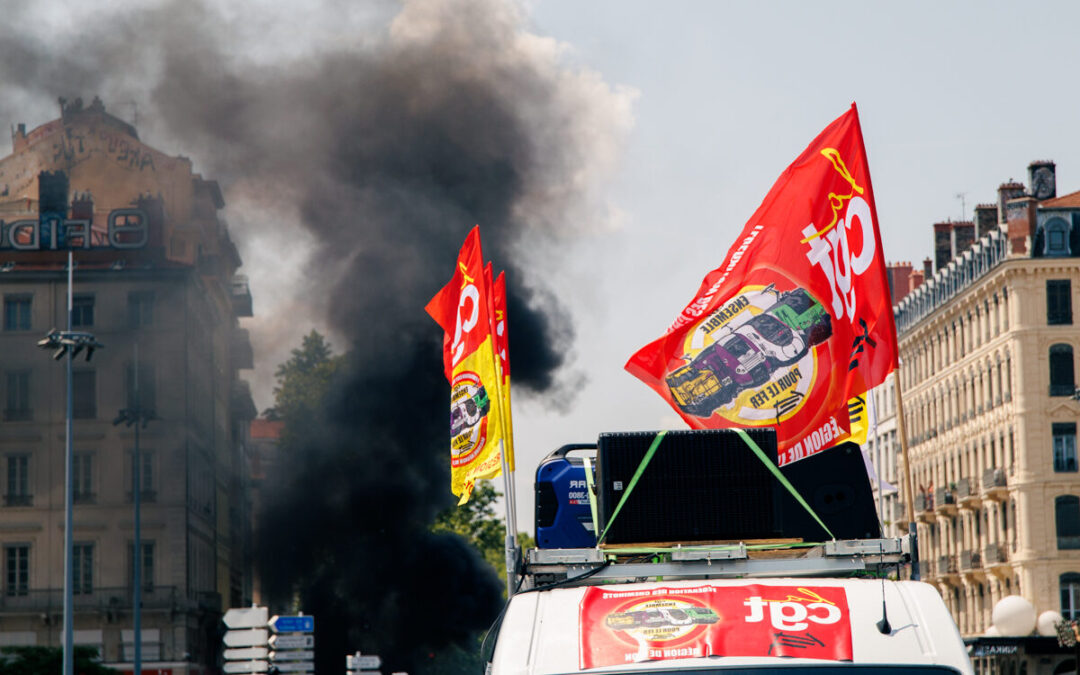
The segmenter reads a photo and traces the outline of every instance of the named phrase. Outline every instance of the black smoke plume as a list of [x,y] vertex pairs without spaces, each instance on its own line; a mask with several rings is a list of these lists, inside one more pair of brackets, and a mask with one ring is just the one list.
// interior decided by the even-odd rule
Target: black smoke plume
[[[48,40],[29,26],[42,12],[4,1],[9,18],[0,28],[0,80],[7,93],[0,114],[23,117],[61,96],[100,96],[116,115],[131,101],[144,140],[166,139],[225,187],[231,221],[252,278],[278,281],[288,297],[256,298],[255,346],[275,344],[289,327],[292,347],[313,319],[322,319],[349,342],[351,370],[339,383],[304,445],[282,460],[283,479],[261,519],[259,564],[266,588],[283,596],[299,581],[305,610],[318,616],[318,671],[341,669],[344,655],[358,649],[382,654],[387,668],[423,672],[429,655],[453,643],[467,648],[498,611],[501,582],[460,539],[427,532],[435,513],[451,504],[447,459],[448,386],[442,375],[439,329],[422,308],[450,276],[458,249],[471,226],[480,224],[486,256],[507,269],[512,363],[517,393],[551,394],[573,339],[569,316],[531,268],[529,252],[552,241],[561,244],[592,215],[585,187],[608,165],[629,122],[628,95],[564,63],[559,44],[526,32],[521,8],[507,0],[408,0],[402,4],[376,3],[358,20],[342,2],[282,8],[273,3],[225,15],[200,3],[178,0],[76,19],[78,39]],[[259,268],[259,246],[272,238],[310,242],[277,268]],[[322,12],[318,26],[342,25],[323,42],[302,31],[310,12]],[[291,21],[305,47],[279,39]],[[266,43],[250,41],[262,25],[268,30]]]

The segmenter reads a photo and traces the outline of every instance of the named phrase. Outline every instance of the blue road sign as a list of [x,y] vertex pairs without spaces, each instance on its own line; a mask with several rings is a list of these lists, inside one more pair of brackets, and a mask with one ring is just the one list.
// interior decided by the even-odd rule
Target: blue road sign
[[269,620],[268,625],[271,630],[276,633],[309,633],[314,632],[314,616],[309,615],[289,616],[278,616],[276,615]]

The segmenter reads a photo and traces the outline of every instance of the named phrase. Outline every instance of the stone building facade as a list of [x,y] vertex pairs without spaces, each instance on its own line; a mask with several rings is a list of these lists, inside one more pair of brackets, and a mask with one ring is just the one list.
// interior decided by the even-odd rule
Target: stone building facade
[[[98,647],[105,664],[130,672],[133,652],[133,565],[142,565],[143,668],[174,674],[216,672],[222,608],[251,603],[249,494],[246,475],[248,426],[256,411],[240,372],[253,366],[252,349],[238,318],[251,315],[251,297],[244,278],[235,273],[242,263],[219,211],[225,206],[218,184],[193,172],[190,159],[168,156],[139,141],[135,128],[109,114],[97,100],[89,106],[62,103],[62,117],[28,132],[20,124],[13,133],[13,153],[0,161],[0,289],[4,305],[0,350],[3,420],[0,424],[0,566],[0,645],[62,645],[66,368],[34,345],[51,329],[67,325],[67,252],[74,251],[73,330],[91,332],[104,347],[75,359],[73,376],[74,642]],[[121,409],[134,407],[136,344],[139,404],[157,417],[139,431],[139,466],[133,466],[135,428],[113,422]],[[141,551],[133,551],[133,471],[141,472]]]
[[[1052,162],[1036,162],[1030,166],[1030,186],[1006,182],[999,191],[997,227],[984,227],[990,205],[977,207],[976,218],[982,237],[958,249],[966,237],[953,237],[946,263],[927,282],[903,298],[895,308],[899,336],[904,413],[913,474],[915,519],[918,524],[921,576],[938,587],[965,637],[983,635],[991,626],[991,612],[998,599],[1013,594],[1027,598],[1039,613],[1054,609],[1067,618],[1080,618],[1080,475],[1077,462],[1076,429],[1080,412],[1075,379],[1075,359],[1080,343],[1073,316],[1080,280],[1080,192],[1056,197]],[[935,226],[935,241],[945,246],[940,225]]]

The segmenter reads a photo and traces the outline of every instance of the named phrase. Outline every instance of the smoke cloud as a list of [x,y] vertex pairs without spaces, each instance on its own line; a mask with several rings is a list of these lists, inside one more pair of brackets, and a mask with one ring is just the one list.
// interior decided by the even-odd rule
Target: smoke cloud
[[197,2],[135,3],[106,15],[91,9],[24,8],[4,0],[8,19],[0,28],[0,114],[14,121],[35,113],[51,120],[56,97],[98,96],[120,117],[129,103],[143,139],[163,150],[193,157],[197,169],[225,187],[229,219],[255,293],[256,317],[248,323],[261,365],[255,387],[269,390],[268,376],[313,325],[325,327],[350,349],[352,368],[335,391],[305,448],[283,460],[284,476],[262,521],[290,534],[288,547],[264,531],[261,562],[267,588],[281,591],[303,579],[305,610],[319,616],[318,670],[340,668],[342,656],[356,649],[383,654],[388,668],[422,672],[427,651],[469,642],[498,612],[500,582],[460,539],[426,531],[435,514],[450,504],[447,452],[448,385],[442,375],[439,330],[422,308],[448,278],[467,230],[480,223],[486,257],[507,270],[514,391],[550,395],[571,380],[560,368],[573,347],[572,319],[546,288],[529,252],[545,246],[569,246],[580,231],[605,229],[604,209],[591,198],[590,187],[612,167],[631,121],[632,92],[610,86],[594,73],[568,65],[565,45],[529,32],[523,8],[507,0],[412,0],[353,8],[338,2],[284,8],[256,3],[219,10]]

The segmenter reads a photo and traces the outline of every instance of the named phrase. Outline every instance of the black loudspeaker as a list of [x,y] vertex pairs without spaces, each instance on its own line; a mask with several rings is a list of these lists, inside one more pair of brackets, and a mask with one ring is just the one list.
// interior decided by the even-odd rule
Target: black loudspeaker
[[[837,539],[879,538],[881,534],[871,486],[860,446],[851,442],[838,445],[801,460],[786,465],[779,469],[813,509]],[[782,495],[783,537],[799,537],[805,541],[826,541],[830,537],[822,528],[785,488]]]
[[[602,528],[610,522],[605,543],[616,544],[713,541],[771,538],[780,536],[781,485],[741,437],[733,430],[668,431],[618,515],[611,521],[616,509],[657,432],[608,433],[599,435],[597,453],[598,515]],[[772,428],[746,430],[772,463],[776,461],[776,435]]]

